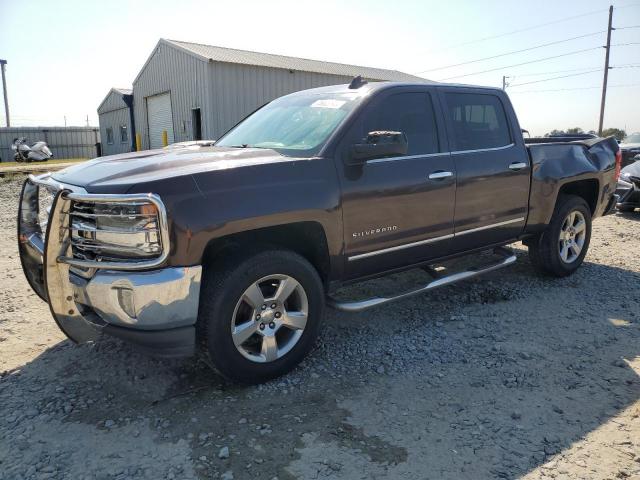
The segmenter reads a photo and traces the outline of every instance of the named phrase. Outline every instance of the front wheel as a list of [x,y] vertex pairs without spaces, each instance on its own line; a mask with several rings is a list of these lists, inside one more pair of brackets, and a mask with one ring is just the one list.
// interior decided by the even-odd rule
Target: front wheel
[[582,264],[590,243],[592,221],[590,208],[582,197],[570,195],[562,195],[558,200],[554,214],[549,224],[543,233],[534,239],[528,242],[529,254],[532,263],[536,269],[545,274],[558,277],[562,277],[570,275]]
[[305,258],[291,251],[271,250],[246,256],[225,264],[213,264],[206,267],[202,290],[198,323],[201,342],[213,365],[222,375],[234,381],[251,384],[263,382],[286,373],[295,367],[312,348],[318,334],[324,307],[324,290],[322,282],[316,270]]

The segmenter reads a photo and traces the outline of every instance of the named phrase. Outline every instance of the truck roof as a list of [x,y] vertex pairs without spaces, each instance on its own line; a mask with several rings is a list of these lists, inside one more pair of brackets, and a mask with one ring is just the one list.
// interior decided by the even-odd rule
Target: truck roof
[[471,88],[480,90],[497,91],[503,91],[497,87],[480,86],[476,85],[449,83],[443,83],[426,80],[423,82],[393,82],[389,81],[377,82],[369,82],[357,88],[349,88],[349,84],[343,84],[320,87],[308,89],[290,94],[291,95],[296,95],[304,93],[335,93],[372,92],[400,86],[426,86],[440,88]]

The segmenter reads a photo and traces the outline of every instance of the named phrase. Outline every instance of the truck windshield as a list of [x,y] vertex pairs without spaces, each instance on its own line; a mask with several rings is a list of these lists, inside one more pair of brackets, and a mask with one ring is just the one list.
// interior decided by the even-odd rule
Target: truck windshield
[[355,93],[314,93],[289,95],[275,100],[253,113],[216,142],[216,146],[259,148],[273,149],[284,155],[291,156],[310,156],[316,154],[347,115],[357,104],[361,96]]

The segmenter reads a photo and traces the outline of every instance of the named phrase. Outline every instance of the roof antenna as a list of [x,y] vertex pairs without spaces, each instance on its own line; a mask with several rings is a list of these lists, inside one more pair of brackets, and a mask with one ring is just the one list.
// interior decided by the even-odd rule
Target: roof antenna
[[354,77],[350,84],[348,88],[351,89],[357,89],[364,85],[368,83],[367,81],[363,79],[361,75],[357,75],[359,76]]

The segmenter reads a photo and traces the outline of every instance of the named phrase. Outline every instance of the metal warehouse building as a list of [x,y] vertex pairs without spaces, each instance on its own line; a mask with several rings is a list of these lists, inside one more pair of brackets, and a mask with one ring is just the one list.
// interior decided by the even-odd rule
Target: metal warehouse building
[[103,155],[108,155],[127,152],[135,149],[135,132],[132,131],[133,117],[133,97],[131,89],[116,88],[112,88],[98,108],[101,143]]
[[357,74],[370,81],[423,81],[425,79],[397,71],[327,62],[161,39],[134,80],[132,92],[122,89],[112,89],[98,109],[104,154],[118,153],[135,148],[134,134],[140,133],[142,149],[158,148],[163,145],[162,132],[167,131],[168,143],[204,139],[217,139],[240,120],[265,103],[287,93],[320,86],[349,83]]

